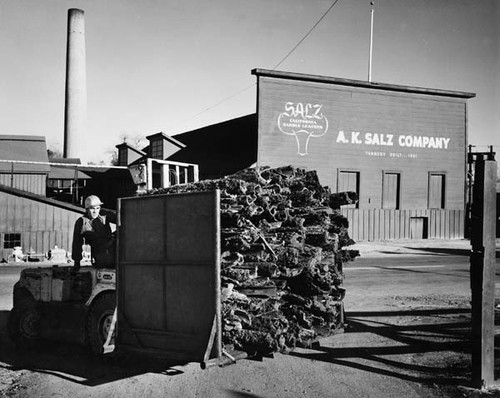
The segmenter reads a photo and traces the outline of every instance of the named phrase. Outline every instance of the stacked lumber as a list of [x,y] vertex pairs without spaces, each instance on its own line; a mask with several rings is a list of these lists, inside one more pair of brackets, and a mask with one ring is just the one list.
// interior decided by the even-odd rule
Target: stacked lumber
[[308,347],[320,337],[343,331],[343,266],[346,261],[351,261],[358,253],[343,248],[354,243],[347,234],[347,221],[337,210],[343,204],[354,203],[357,199],[354,193],[333,194],[328,188],[320,185],[316,172],[287,166],[279,168],[247,169],[225,178],[175,186],[165,189],[154,190],[148,194],[193,192],[219,189],[221,194],[221,266],[223,343],[229,348],[259,353],[288,352],[297,346]]

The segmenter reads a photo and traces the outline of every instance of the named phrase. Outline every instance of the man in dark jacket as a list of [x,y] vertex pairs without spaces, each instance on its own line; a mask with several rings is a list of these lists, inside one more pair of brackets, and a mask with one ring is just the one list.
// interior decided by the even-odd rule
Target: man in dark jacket
[[82,257],[82,249],[84,244],[90,245],[91,249],[91,257],[92,265],[97,268],[115,268],[115,237],[110,223],[116,223],[116,214],[101,210],[102,201],[96,195],[90,195],[85,201],[86,214],[79,218],[75,223],[73,235],[72,253],[72,257],[74,261],[74,268],[78,271]]

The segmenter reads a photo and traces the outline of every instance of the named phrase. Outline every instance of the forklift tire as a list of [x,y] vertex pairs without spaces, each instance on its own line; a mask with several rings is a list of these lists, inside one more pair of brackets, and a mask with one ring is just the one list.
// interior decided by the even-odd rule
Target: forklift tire
[[30,348],[34,346],[39,342],[41,335],[41,320],[40,313],[33,299],[29,300],[27,299],[22,301],[12,309],[9,316],[7,325],[9,336],[18,348]]
[[[104,350],[103,346],[106,341],[109,330],[111,326],[114,312],[116,305],[116,296],[114,292],[112,293],[105,293],[96,300],[92,305],[88,315],[86,327],[86,338],[87,344],[91,352],[99,356],[103,354]],[[114,331],[111,342],[113,345],[115,332]]]

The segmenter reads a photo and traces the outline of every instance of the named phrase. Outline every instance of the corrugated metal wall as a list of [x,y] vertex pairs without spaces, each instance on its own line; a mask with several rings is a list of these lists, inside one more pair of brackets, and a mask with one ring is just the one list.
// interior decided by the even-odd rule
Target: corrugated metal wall
[[349,233],[351,238],[356,241],[373,241],[403,239],[420,239],[424,238],[435,239],[459,239],[464,238],[464,230],[465,210],[446,210],[434,209],[410,210],[365,209],[343,209],[339,212],[349,220]]
[[13,176],[10,174],[0,174],[0,184],[25,191],[44,196],[46,195],[46,185],[47,175],[45,174],[14,174]]
[[12,249],[4,249],[4,234],[9,233],[20,233],[23,252],[46,253],[56,245],[60,248],[70,251],[71,249],[73,227],[77,218],[81,216],[81,213],[60,207],[4,192],[0,192],[0,259],[7,259],[12,252]]

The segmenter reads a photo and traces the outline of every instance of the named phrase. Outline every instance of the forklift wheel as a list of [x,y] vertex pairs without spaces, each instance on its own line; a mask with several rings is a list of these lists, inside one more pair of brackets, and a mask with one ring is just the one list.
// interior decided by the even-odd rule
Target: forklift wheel
[[[108,333],[110,329],[116,304],[116,298],[115,293],[105,293],[93,303],[88,316],[86,328],[86,336],[87,344],[92,353],[97,355],[101,355],[105,352],[103,346],[106,341]],[[114,337],[114,332],[111,343],[113,343]]]
[[26,348],[33,347],[40,339],[40,314],[35,303],[32,299],[31,302],[23,301],[20,305],[16,306],[11,310],[8,322],[8,329],[9,335],[13,342],[20,348]]

